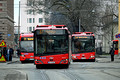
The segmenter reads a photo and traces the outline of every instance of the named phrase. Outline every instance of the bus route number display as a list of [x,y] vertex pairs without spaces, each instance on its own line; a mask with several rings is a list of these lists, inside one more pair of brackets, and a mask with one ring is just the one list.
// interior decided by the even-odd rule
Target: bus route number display
[[35,39],[31,38],[22,38],[21,41],[33,41]]

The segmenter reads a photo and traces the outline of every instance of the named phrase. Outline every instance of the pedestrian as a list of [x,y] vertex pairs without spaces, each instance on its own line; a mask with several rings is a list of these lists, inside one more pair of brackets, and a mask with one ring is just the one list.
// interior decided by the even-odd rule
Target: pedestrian
[[17,52],[17,56],[20,57],[20,48],[18,46]]
[[114,61],[114,53],[115,49],[114,51],[114,46],[112,46],[110,52],[109,53],[111,56],[111,61]]
[[8,45],[7,54],[7,61],[12,61],[13,49],[9,46]]

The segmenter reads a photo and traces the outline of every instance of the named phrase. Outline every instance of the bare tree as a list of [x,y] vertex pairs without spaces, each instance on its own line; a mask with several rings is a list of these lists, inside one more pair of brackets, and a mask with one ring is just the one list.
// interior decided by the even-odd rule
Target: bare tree
[[31,7],[28,9],[34,10],[34,12],[43,12],[47,14],[51,14],[47,16],[51,18],[49,19],[51,24],[56,22],[56,24],[62,24],[60,23],[71,26],[69,27],[71,30],[71,32],[73,28],[73,32],[78,31],[79,25],[79,19],[82,26],[81,27],[82,31],[88,30],[86,31],[91,31],[95,22],[95,17],[96,17],[93,11],[97,10],[96,9],[96,7],[94,6],[96,6],[95,2],[94,2],[91,0],[29,0],[31,4],[27,6]]

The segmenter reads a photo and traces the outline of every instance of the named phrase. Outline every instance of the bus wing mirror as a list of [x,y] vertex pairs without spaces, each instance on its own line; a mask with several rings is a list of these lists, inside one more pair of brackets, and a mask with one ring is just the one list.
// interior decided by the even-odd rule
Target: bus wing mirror
[[35,31],[32,31],[33,34]]

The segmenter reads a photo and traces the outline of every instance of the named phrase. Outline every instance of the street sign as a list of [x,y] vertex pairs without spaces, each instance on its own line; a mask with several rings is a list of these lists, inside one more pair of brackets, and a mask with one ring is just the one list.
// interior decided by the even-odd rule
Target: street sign
[[117,38],[120,38],[120,34],[118,34],[114,36]]
[[8,37],[12,35],[10,34],[8,34]]
[[1,43],[0,42],[0,47],[6,47],[6,45],[3,39]]
[[6,62],[6,60],[4,56],[2,55],[0,58],[0,62]]

